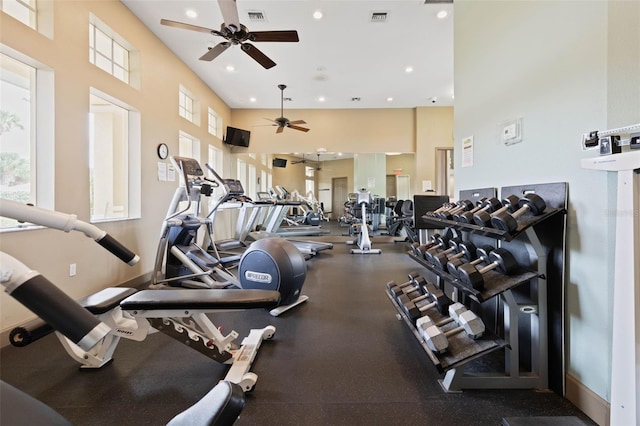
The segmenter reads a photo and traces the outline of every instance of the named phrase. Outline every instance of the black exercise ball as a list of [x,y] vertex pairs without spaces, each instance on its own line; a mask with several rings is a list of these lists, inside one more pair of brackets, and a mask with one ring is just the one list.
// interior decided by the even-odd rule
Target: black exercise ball
[[301,289],[306,278],[306,263],[304,257],[293,243],[283,238],[265,238],[252,243],[244,253],[239,263],[238,274],[243,289],[262,289],[279,291],[281,295],[281,305],[287,305],[296,301],[300,295]]

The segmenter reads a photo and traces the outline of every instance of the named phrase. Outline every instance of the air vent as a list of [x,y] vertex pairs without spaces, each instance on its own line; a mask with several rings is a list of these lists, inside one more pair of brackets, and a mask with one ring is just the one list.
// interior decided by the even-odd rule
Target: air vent
[[249,20],[255,22],[267,22],[267,20],[265,14],[261,11],[249,11],[248,14]]
[[378,23],[386,22],[388,17],[388,12],[375,12],[375,11],[371,13],[371,22]]

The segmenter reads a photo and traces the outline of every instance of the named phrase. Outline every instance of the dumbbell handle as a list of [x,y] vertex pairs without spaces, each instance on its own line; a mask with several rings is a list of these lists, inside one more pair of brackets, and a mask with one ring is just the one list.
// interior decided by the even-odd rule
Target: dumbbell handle
[[525,204],[517,210],[515,212],[511,213],[511,216],[515,219],[516,219],[522,215],[527,212],[531,209],[531,206],[527,204]]
[[491,263],[478,270],[479,274],[483,274],[496,268],[499,266],[499,262],[495,261]]
[[460,332],[460,331],[464,331],[464,327],[463,326],[459,326],[445,332],[444,333],[445,337],[447,337],[447,338]]
[[504,212],[508,211],[512,206],[508,204],[504,205],[500,208],[490,214],[490,217],[493,217]]
[[434,214],[435,214],[448,210],[455,208],[457,205],[454,203],[446,203],[442,205],[442,206],[435,210],[429,213]]

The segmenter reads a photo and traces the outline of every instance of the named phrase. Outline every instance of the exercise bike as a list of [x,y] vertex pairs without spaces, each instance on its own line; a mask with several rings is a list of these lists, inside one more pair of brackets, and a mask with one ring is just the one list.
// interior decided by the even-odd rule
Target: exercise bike
[[[306,277],[306,265],[304,257],[292,243],[282,238],[272,238],[259,240],[251,244],[242,255],[237,266],[238,270],[237,276],[224,267],[220,259],[213,256],[198,243],[198,232],[205,232],[204,240],[210,242],[214,241],[213,232],[214,221],[213,216],[218,206],[233,196],[237,196],[242,187],[239,181],[232,179],[222,179],[208,164],[207,166],[214,179],[207,179],[198,162],[191,158],[171,156],[170,159],[180,177],[180,183],[174,194],[162,226],[150,288],[182,287],[198,289],[257,289],[278,291],[281,296],[279,305],[270,311],[271,315],[276,316],[307,301],[309,297],[300,293]],[[219,197],[206,217],[199,216],[202,196],[212,196],[214,187],[224,186],[223,195]]]
[[371,240],[369,234],[369,225],[367,221],[367,211],[372,202],[371,195],[364,187],[357,194],[356,205],[360,207],[361,223],[357,224],[355,223],[351,225],[352,233],[357,236],[357,240],[349,242],[351,244],[357,244],[358,248],[349,250],[351,254],[380,254],[383,252],[379,249],[372,249]]
[[[218,290],[209,289],[191,290],[137,290],[132,288],[116,287],[106,288],[77,302],[44,277],[8,254],[0,251],[0,272],[3,279],[0,283],[9,294],[37,315],[43,321],[31,327],[19,327],[10,332],[10,341],[15,346],[26,346],[54,330],[67,353],[85,369],[100,368],[112,361],[112,356],[121,338],[142,341],[150,334],[159,331],[218,362],[231,365],[224,380],[239,385],[244,392],[253,389],[258,376],[249,371],[262,341],[271,338],[277,329],[271,325],[258,329],[252,329],[239,346],[234,343],[240,334],[233,330],[225,335],[212,323],[207,314],[233,309],[273,308],[280,302],[280,293],[274,290],[240,289]],[[29,206],[3,199],[0,205],[0,215],[18,220],[68,232],[75,230],[83,232],[126,263],[133,266],[140,258],[103,231],[91,224],[78,220],[76,216]]]

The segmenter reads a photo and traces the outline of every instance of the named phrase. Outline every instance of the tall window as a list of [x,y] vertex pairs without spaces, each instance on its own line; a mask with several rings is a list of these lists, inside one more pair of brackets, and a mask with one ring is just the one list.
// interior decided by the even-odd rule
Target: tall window
[[213,135],[221,139],[222,137],[222,119],[213,109],[209,107],[208,110],[208,132]]
[[36,203],[35,178],[36,169],[35,142],[35,132],[32,127],[35,121],[35,82],[36,69],[2,54],[2,68],[0,92],[2,100],[0,107],[0,173],[1,197],[24,203]]
[[[53,135],[53,73],[45,69],[34,61],[16,52],[11,52],[12,56],[0,52],[0,197],[23,203],[32,203],[44,208],[53,208],[54,180],[53,160],[54,156]],[[0,228],[24,227],[15,221],[5,218],[0,218]]]
[[187,133],[180,130],[179,135],[179,156],[183,157],[192,158],[200,162],[200,141]]
[[92,89],[90,96],[90,136],[89,140],[90,192],[90,212],[92,221],[98,221],[138,217],[140,209],[139,192],[139,138],[134,135],[139,135],[139,113],[119,101]]
[[244,160],[238,159],[237,162],[237,171],[236,175],[238,180],[240,180],[243,185],[243,187],[246,187],[247,169],[247,164]]
[[252,164],[248,164],[248,174],[247,185],[245,188],[245,193],[250,197],[255,197],[256,193],[257,174],[256,167]]
[[198,107],[199,103],[195,98],[184,86],[180,85],[179,90],[179,115],[189,121],[197,125],[199,125]]
[[304,197],[308,197],[308,196],[311,191],[311,194],[315,194],[315,178],[314,180],[315,172],[315,168],[313,167],[307,167],[306,165],[305,170],[305,192]]
[[89,58],[90,62],[115,77],[128,84],[130,80],[130,53],[127,47],[128,43],[114,32],[108,27],[92,16],[89,25],[89,43],[90,41]]
[[11,16],[25,24],[37,30],[37,17],[36,0],[2,0],[0,3],[1,10],[5,13]]

